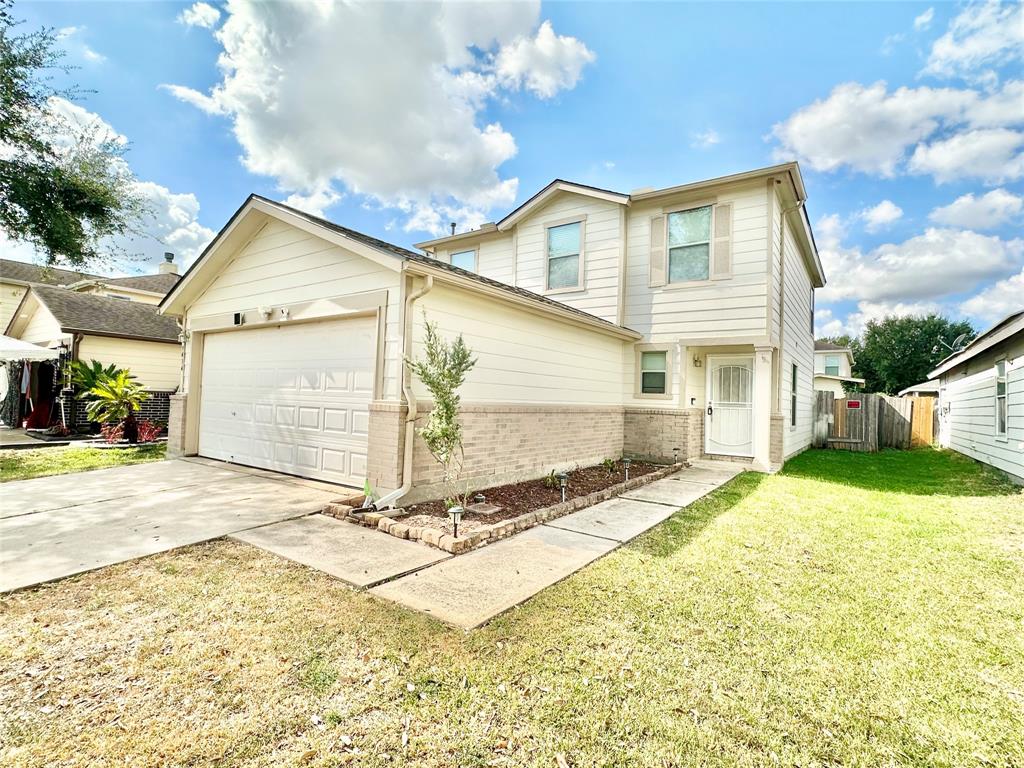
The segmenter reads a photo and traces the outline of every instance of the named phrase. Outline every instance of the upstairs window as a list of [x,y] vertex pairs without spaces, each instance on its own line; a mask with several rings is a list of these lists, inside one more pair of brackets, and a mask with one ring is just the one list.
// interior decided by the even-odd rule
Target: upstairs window
[[582,221],[547,227],[547,290],[582,288],[581,261]]
[[712,207],[707,206],[668,214],[668,283],[709,280],[710,270],[710,252]]
[[995,381],[996,385],[995,394],[995,434],[1004,438],[1007,434],[1007,387],[1006,364],[1006,360],[999,360],[995,366]]
[[667,351],[641,351],[640,359],[641,394],[649,395],[654,394],[660,395],[667,394],[667,375],[668,355]]
[[829,355],[825,357],[825,369],[824,371],[826,375],[839,376],[840,374],[840,360],[838,355]]
[[450,261],[451,265],[469,271],[476,271],[476,249],[452,253],[450,257]]

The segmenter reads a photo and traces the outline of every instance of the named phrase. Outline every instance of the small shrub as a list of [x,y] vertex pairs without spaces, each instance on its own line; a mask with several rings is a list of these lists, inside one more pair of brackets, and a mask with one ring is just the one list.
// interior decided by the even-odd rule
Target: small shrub
[[124,432],[123,423],[118,423],[116,424],[102,424],[100,430],[102,436],[107,443],[112,444],[120,442],[123,438]]
[[549,474],[543,478],[543,483],[547,488],[556,489],[560,487],[560,480],[556,474],[555,470],[551,470]]
[[147,443],[156,441],[163,433],[165,426],[162,422],[154,422],[147,420],[143,420],[138,423],[138,439],[140,443]]
[[610,475],[614,474],[617,464],[616,460],[611,458],[606,458],[602,461],[602,465],[608,473]]

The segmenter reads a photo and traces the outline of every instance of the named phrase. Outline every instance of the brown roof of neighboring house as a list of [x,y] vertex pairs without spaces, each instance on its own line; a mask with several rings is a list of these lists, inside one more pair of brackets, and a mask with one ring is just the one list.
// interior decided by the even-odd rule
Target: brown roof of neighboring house
[[162,274],[133,276],[98,279],[101,283],[111,286],[121,286],[134,289],[164,294],[168,293],[177,283],[181,276],[174,273],[164,273]]
[[26,283],[37,283],[53,285],[67,285],[84,280],[97,279],[97,275],[78,271],[23,262],[6,259],[0,259],[0,279]]
[[816,339],[814,347],[815,351],[848,351],[850,347],[839,345],[825,341],[817,341]]
[[63,331],[156,341],[178,342],[180,330],[174,318],[157,313],[157,306],[73,291],[53,286],[36,284],[31,290],[41,303],[53,314]]

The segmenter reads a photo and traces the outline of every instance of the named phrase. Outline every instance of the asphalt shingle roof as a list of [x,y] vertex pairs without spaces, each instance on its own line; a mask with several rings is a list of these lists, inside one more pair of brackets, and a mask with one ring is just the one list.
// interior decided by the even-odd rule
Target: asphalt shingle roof
[[111,286],[120,286],[164,294],[168,293],[177,283],[180,278],[179,274],[165,273],[163,274],[134,276],[98,279],[104,284]]
[[98,279],[97,275],[54,267],[46,267],[35,264],[5,259],[0,259],[0,278],[27,283],[37,283],[53,285],[69,285],[82,280],[93,279]]
[[156,306],[147,304],[74,291],[52,286],[36,284],[32,290],[41,302],[54,316],[64,331],[70,331],[158,341],[178,341],[180,331],[174,318],[159,314]]
[[844,351],[848,349],[848,347],[824,341],[815,341],[815,345],[814,347],[815,351]]

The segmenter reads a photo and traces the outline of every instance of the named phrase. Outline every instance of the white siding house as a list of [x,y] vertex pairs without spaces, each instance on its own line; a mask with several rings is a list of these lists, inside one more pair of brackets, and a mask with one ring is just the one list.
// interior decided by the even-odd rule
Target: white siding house
[[864,385],[864,379],[852,376],[852,367],[854,362],[852,351],[847,347],[823,341],[816,341],[814,347],[814,390],[831,392],[838,398],[845,397],[844,383],[856,385]]
[[962,351],[949,357],[929,375],[939,382],[940,444],[1004,471],[1016,481],[1024,484],[1024,310],[1011,315],[978,337]]
[[812,291],[825,283],[803,206],[806,193],[795,163],[675,187],[627,194],[556,180],[498,222],[420,244],[423,253],[397,247],[256,195],[248,199],[160,306],[162,312],[179,318],[186,335],[184,382],[171,419],[171,452],[205,455],[361,487],[365,479],[389,498],[411,500],[428,495],[438,473],[413,430],[432,406],[404,360],[420,354],[425,322],[436,322],[444,337],[462,334],[478,359],[461,392],[468,477],[481,484],[542,475],[556,468],[628,454],[662,459],[722,454],[768,471],[810,445],[813,364]]

